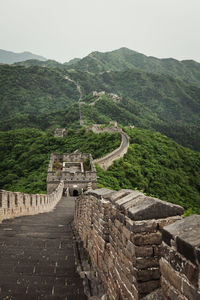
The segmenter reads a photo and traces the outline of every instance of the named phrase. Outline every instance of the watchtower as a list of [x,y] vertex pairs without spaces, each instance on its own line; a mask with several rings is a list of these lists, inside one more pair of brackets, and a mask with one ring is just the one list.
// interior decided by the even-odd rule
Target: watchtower
[[64,182],[64,194],[72,196],[77,196],[81,194],[89,188],[95,189],[97,181],[96,170],[91,154],[83,154],[77,150],[70,154],[64,153],[63,155],[55,154],[51,154],[51,156],[47,176],[47,193],[51,193],[58,185],[61,180],[65,181]]

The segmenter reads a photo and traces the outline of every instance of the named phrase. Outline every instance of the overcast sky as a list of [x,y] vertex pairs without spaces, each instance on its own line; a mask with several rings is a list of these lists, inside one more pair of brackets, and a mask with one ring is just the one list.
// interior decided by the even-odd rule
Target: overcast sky
[[29,51],[62,62],[67,61],[75,57],[82,57],[87,55],[93,51],[109,51],[124,47],[149,55],[159,57],[173,57],[177,59],[193,59],[200,62],[200,0],[0,0],[0,49],[8,50],[16,52]]

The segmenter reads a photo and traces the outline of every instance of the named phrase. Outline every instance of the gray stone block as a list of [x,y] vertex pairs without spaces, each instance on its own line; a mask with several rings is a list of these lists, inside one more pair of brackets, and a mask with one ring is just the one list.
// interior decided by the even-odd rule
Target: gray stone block
[[107,196],[115,192],[112,190],[110,190],[106,188],[102,188],[100,189],[96,189],[88,192],[88,194],[96,197],[100,199],[105,196],[107,195]]
[[166,233],[170,234],[176,242],[177,249],[179,253],[180,253],[192,262],[196,263],[199,258],[198,255],[198,250],[200,246],[200,215],[193,215],[178,221],[170,225],[164,227],[163,233],[165,234]]
[[166,218],[171,216],[182,215],[184,212],[183,208],[177,205],[164,201],[154,198],[148,197],[146,197],[140,201],[136,202],[136,205],[128,209],[128,216],[133,220],[140,220],[159,219]]

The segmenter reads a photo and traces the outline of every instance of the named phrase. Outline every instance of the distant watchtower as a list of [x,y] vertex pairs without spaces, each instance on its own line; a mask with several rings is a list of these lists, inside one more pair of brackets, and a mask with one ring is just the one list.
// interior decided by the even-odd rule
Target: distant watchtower
[[83,154],[77,150],[71,154],[65,154],[61,155],[57,154],[51,154],[47,177],[47,193],[51,193],[58,185],[61,180],[65,181],[64,182],[64,191],[66,195],[77,196],[81,194],[89,188],[95,189],[97,181],[96,170],[91,154]]
[[54,132],[54,136],[57,137],[61,137],[62,138],[66,136],[67,134],[67,132],[65,128],[56,128]]

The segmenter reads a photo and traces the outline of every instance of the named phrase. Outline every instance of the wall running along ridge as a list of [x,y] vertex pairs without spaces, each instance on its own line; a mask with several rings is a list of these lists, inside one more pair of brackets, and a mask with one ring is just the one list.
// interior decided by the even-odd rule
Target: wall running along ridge
[[123,132],[121,128],[117,127],[117,123],[115,127],[108,127],[102,128],[100,127],[104,125],[98,124],[94,124],[94,125],[86,129],[88,131],[90,130],[97,134],[104,133],[102,132],[114,133],[119,132],[121,135],[121,143],[119,147],[112,152],[102,158],[101,158],[94,160],[94,163],[98,163],[100,167],[106,170],[111,166],[114,161],[121,158],[127,153],[129,146],[129,136],[124,132]]
[[86,248],[90,256],[93,268],[97,271],[104,285],[109,300],[124,299],[141,299],[160,287],[160,270],[159,261],[161,256],[162,242],[162,228],[183,218],[183,208],[161,200],[149,197],[137,191],[128,190],[114,191],[106,189],[98,189],[89,192],[85,195],[80,196],[76,201],[75,216],[74,220],[76,228],[83,242],[84,248]]
[[27,215],[32,215],[51,211],[61,199],[63,192],[64,183],[65,182],[61,181],[54,191],[50,194],[47,195],[43,194],[29,194],[17,192],[9,192],[11,191],[0,190],[0,223],[2,220]]

